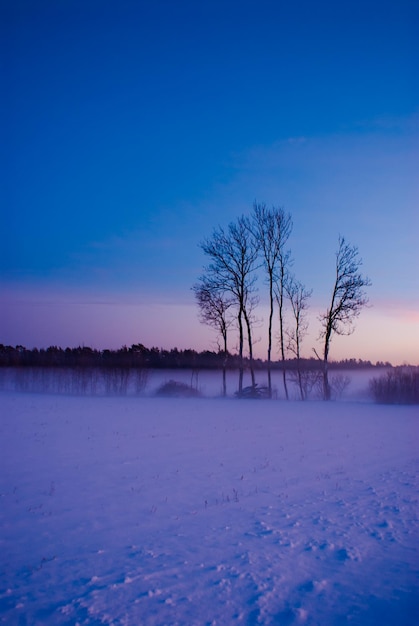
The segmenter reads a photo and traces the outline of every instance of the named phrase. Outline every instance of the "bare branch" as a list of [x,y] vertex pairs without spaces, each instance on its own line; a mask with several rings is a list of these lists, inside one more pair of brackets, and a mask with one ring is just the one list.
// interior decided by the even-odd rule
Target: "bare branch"
[[307,312],[308,308],[308,300],[312,294],[312,290],[307,290],[304,285],[293,277],[290,277],[285,286],[286,294],[290,303],[294,322],[294,327],[285,331],[288,338],[287,349],[299,360],[301,356],[301,347],[302,341],[308,330]]
[[[255,279],[254,272],[258,255],[258,243],[251,229],[248,218],[243,216],[228,225],[227,231],[220,227],[213,231],[212,237],[202,241],[201,248],[210,260],[209,264],[204,268],[205,278],[200,281],[210,287],[211,293],[221,295],[224,303],[229,303],[229,307],[235,305],[239,332],[239,357],[243,364],[244,322],[247,330],[252,379],[254,379],[252,340],[251,326],[252,322],[251,312],[256,303],[255,296]],[[202,304],[207,308],[205,299],[208,299],[208,295],[198,290],[198,294]],[[239,391],[241,391],[243,372],[242,366],[239,384]],[[215,302],[211,302],[212,311],[215,306]]]
[[[286,213],[282,207],[269,209],[264,203],[260,204],[255,202],[253,206],[253,213],[251,223],[251,228],[258,245],[266,272],[269,289],[269,295],[270,309],[268,327],[268,386],[271,395],[271,372],[270,368],[272,345],[272,333],[274,302],[275,295],[279,308],[280,344],[282,359],[285,361],[283,307],[284,284],[286,279],[287,269],[290,263],[290,253],[284,250],[293,226],[290,214]],[[284,384],[286,396],[288,396],[284,372]]]
[[369,302],[365,292],[365,287],[370,286],[371,282],[367,277],[363,277],[360,271],[363,262],[359,257],[357,247],[349,245],[342,236],[339,236],[339,244],[336,256],[336,273],[330,306],[320,317],[322,328],[320,335],[324,340],[323,358],[324,362],[324,399],[330,399],[330,387],[327,376],[327,364],[331,340],[334,333],[338,335],[350,335],[354,330],[354,321],[359,315],[363,307]]

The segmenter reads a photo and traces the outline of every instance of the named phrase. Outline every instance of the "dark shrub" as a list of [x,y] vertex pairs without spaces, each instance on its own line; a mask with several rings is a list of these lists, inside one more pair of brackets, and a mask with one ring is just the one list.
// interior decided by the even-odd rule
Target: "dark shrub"
[[389,371],[386,375],[370,380],[370,390],[376,402],[390,404],[419,404],[419,367],[399,367]]
[[269,391],[268,387],[264,386],[260,387],[256,384],[252,386],[244,387],[241,392],[238,391],[234,394],[239,398],[254,399],[269,398]]
[[156,392],[156,396],[169,397],[197,397],[201,396],[200,392],[196,389],[184,383],[172,380],[170,380],[158,388]]

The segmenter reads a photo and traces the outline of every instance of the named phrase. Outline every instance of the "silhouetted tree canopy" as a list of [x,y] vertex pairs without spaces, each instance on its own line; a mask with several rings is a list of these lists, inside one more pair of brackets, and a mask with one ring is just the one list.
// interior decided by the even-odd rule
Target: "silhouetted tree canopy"
[[[130,347],[124,346],[116,350],[98,350],[88,347],[64,348],[53,346],[43,349],[34,348],[29,350],[23,346],[6,346],[0,343],[0,367],[38,367],[87,368],[97,367],[110,368],[189,369],[222,369],[226,355],[223,351],[206,351],[198,352],[192,349],[181,350],[174,348],[170,350],[154,347],[148,348],[141,344],[134,344]],[[330,368],[345,369],[355,369],[377,367],[392,367],[389,362],[376,362],[374,365],[371,361],[352,358],[330,363]],[[281,361],[272,361],[272,369],[282,370],[285,366],[288,370],[297,369],[297,359],[288,359],[285,363]],[[300,367],[304,369],[321,369],[322,364],[318,359],[312,358],[306,359],[300,358]],[[239,355],[227,353],[227,369],[239,369]],[[260,359],[254,359],[254,365],[257,370],[266,369],[267,362]],[[244,358],[245,367],[249,367],[249,360]]]

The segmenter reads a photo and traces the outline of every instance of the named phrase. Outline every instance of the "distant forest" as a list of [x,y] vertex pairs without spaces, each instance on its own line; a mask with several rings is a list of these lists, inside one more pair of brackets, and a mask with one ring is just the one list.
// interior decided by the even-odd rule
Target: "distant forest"
[[[52,346],[45,349],[28,349],[20,345],[14,347],[0,344],[0,367],[35,367],[58,368],[129,368],[166,369],[219,370],[224,368],[232,370],[239,369],[241,363],[240,356],[220,351],[216,352],[208,351],[198,352],[192,349],[180,350],[176,348],[169,350],[160,349],[156,347],[148,348],[140,343],[130,347],[124,346],[116,350],[98,350],[85,346],[73,348]],[[330,368],[344,370],[377,367],[392,367],[391,363],[379,361],[375,363],[365,360],[351,358],[338,361],[330,361]],[[321,360],[314,358],[306,359],[300,358],[299,365],[300,370],[321,370],[323,365]],[[278,370],[297,370],[297,359],[289,359],[284,361],[271,361],[271,368]],[[260,359],[253,359],[253,367],[258,370],[266,369],[267,362]],[[245,367],[249,365],[248,359],[244,358]]]

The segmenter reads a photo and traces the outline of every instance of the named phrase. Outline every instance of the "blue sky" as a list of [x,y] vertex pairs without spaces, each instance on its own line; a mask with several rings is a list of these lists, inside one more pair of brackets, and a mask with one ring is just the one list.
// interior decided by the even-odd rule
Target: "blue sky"
[[[373,285],[369,291],[371,306],[361,317],[355,335],[334,341],[331,358],[355,357],[419,363],[418,143],[418,4],[412,1],[296,2],[244,1],[238,2],[140,1],[16,0],[1,2],[2,79],[4,95],[0,105],[2,136],[1,194],[3,243],[0,250],[2,314],[0,342],[33,346],[85,344],[111,348],[140,341],[148,346],[213,348],[214,335],[198,323],[191,287],[205,261],[197,244],[219,224],[224,225],[252,207],[253,199],[282,206],[293,215],[294,230],[291,242],[297,275],[313,290],[310,333],[305,352],[316,346],[319,312],[326,308],[333,279],[333,262],[339,233],[358,246]],[[260,325],[258,349],[264,356],[264,330]],[[266,317],[262,284],[259,318]]]

